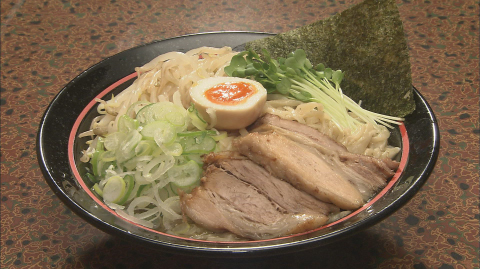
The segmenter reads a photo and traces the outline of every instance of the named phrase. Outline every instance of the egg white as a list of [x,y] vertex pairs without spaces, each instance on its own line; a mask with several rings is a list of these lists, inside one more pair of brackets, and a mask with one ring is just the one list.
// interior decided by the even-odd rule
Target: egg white
[[[189,92],[192,101],[195,105],[196,108],[205,120],[210,123],[214,123],[215,128],[223,130],[234,130],[244,128],[253,123],[261,114],[267,98],[267,92],[263,86],[256,81],[242,78],[230,77],[212,77],[198,81],[196,85],[191,88]],[[249,96],[243,102],[236,104],[217,104],[212,102],[206,98],[205,93],[208,90],[217,85],[231,82],[244,82],[256,88],[257,92]],[[215,118],[210,116],[207,112],[207,108],[210,113],[215,113]]]

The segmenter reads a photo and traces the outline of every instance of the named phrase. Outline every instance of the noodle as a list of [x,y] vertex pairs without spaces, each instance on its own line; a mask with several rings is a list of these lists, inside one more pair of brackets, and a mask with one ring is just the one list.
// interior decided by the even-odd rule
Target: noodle
[[349,129],[345,130],[340,128],[324,113],[321,105],[313,102],[309,103],[303,103],[299,101],[288,99],[275,99],[267,101],[264,112],[276,115],[284,119],[293,120],[306,124],[320,131],[345,146],[350,152],[360,154],[366,155],[378,158],[393,158],[400,151],[400,147],[393,147],[388,145],[388,140],[390,133],[385,126],[374,126],[370,123],[361,125],[357,130],[353,131]]
[[[199,80],[216,76],[226,76],[224,69],[236,53],[229,47],[218,48],[200,47],[184,53],[171,52],[160,55],[143,66],[136,68],[137,78],[130,86],[108,101],[96,100],[99,104],[97,110],[99,115],[92,120],[89,130],[80,134],[79,137],[91,136],[92,140],[88,141],[89,148],[84,150],[80,159],[83,162],[90,162],[100,138],[116,132],[119,119],[126,114],[130,116],[135,115],[145,104],[167,101],[185,109],[189,107],[191,102],[189,91]],[[170,176],[164,176],[177,160],[171,156],[167,158],[160,156],[135,156],[128,162],[133,171],[124,172],[121,168],[108,167],[105,177],[131,175],[135,180],[135,186],[126,207],[108,202],[107,204],[121,216],[129,220],[150,228],[164,229],[169,233],[195,238],[214,240],[243,240],[229,233],[221,234],[208,231],[194,224],[182,222],[178,196],[165,188],[172,180]],[[401,149],[388,145],[389,131],[384,127],[379,128],[366,123],[355,131],[345,130],[336,125],[324,111],[320,103],[304,103],[271,93],[262,113],[270,113],[285,119],[297,121],[319,130],[343,145],[351,152],[381,158],[393,158]],[[223,151],[232,150],[232,142],[236,135],[246,136],[249,130],[242,129],[228,135],[224,133],[216,142],[217,150]],[[209,129],[215,125],[216,115],[214,109],[206,110],[210,118]],[[102,189],[106,182],[100,182]]]
[[157,57],[145,65],[136,69],[138,76],[134,83],[115,97],[108,101],[100,101],[103,106],[109,114],[115,116],[114,124],[109,127],[109,133],[116,131],[116,126],[119,117],[125,114],[129,106],[140,100],[145,100],[154,103],[160,101],[173,101],[173,97],[174,93],[179,92],[182,103],[184,107],[190,106],[190,98],[188,92],[191,86],[201,79],[214,76],[219,76],[224,75],[223,67],[227,65],[235,53],[229,47],[219,48],[201,47],[184,53],[176,52],[172,52],[161,55]]

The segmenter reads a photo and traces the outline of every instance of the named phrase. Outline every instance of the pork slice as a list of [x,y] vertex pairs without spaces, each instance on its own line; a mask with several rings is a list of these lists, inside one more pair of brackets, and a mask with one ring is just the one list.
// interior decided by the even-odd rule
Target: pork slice
[[256,187],[264,195],[283,208],[292,213],[303,213],[307,212],[313,214],[321,213],[328,216],[331,213],[336,213],[340,211],[338,207],[332,204],[323,202],[304,192],[297,189],[290,184],[271,175],[263,168],[249,160],[242,160],[226,158],[224,159],[219,159],[216,165],[227,171],[239,179]]
[[380,159],[369,156],[362,155],[351,153],[344,153],[339,155],[341,161],[349,165],[357,164],[362,166],[371,171],[375,172],[375,173],[383,176],[383,178],[388,178],[394,175],[396,173],[394,172],[399,166],[399,162],[388,159],[389,158]]
[[253,239],[266,239],[307,231],[321,226],[327,222],[328,218],[325,214],[308,212],[302,213],[292,213],[271,200],[255,187],[237,178],[221,168],[211,165],[206,170],[201,186],[196,188],[189,194],[181,194],[180,199],[183,212],[196,223],[208,229],[217,231],[226,230],[243,237]]
[[202,158],[204,165],[204,167],[208,167],[210,164],[214,164],[222,160],[228,159],[245,160],[249,159],[235,151],[223,151],[221,152],[214,152],[203,155]]
[[301,134],[288,131],[289,130],[279,130],[279,133],[292,141],[296,142],[326,162],[336,172],[355,186],[362,195],[364,201],[369,200],[378,190],[386,185],[387,179],[391,177],[394,173],[394,169],[398,168],[399,163],[388,159],[378,159],[373,157],[347,152],[340,152],[326,148],[316,143],[309,138]]
[[286,137],[291,140],[301,144],[321,158],[331,166],[335,171],[354,185],[362,195],[363,200],[366,201],[372,197],[374,193],[385,186],[388,178],[393,177],[394,172],[399,166],[398,162],[387,159],[378,159],[368,156],[351,153],[347,151],[345,147],[319,131],[306,125],[293,121],[282,119],[275,115],[267,114],[252,125],[250,130],[264,132],[273,131]]
[[249,131],[254,132],[277,131],[284,130],[298,134],[303,135],[314,143],[330,151],[348,152],[345,146],[337,142],[333,139],[312,127],[295,121],[283,119],[276,115],[271,114],[267,113],[256,121],[256,122],[249,127]]
[[234,141],[234,147],[242,154],[262,166],[273,175],[279,178],[287,181],[297,188],[310,194],[320,200],[328,203],[332,203],[342,209],[350,210],[360,208],[363,204],[363,199],[361,193],[352,184],[333,169],[331,165],[311,151],[298,143],[293,141],[273,132],[267,133],[251,133]]
[[379,159],[369,156],[347,152],[340,152],[326,148],[314,142],[303,135],[285,130],[280,130],[280,133],[287,138],[300,144],[326,162],[339,174],[355,186],[361,193],[364,201],[369,200],[377,191],[385,186],[388,179],[394,175],[394,172],[400,164],[387,158],[383,159]]

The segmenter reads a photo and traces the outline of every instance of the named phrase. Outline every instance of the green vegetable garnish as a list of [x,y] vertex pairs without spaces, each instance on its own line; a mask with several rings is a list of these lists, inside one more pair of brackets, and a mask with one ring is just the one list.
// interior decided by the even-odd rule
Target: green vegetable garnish
[[[87,168],[86,181],[96,196],[108,203],[127,206],[136,197],[143,196],[151,188],[155,188],[159,193],[176,194],[178,189],[188,193],[196,186],[200,184],[202,160],[201,155],[213,152],[216,148],[218,136],[226,137],[226,133],[220,133],[215,130],[206,130],[207,124],[192,104],[188,110],[169,102],[152,103],[135,103],[129,108],[132,116],[122,115],[119,121],[118,130],[103,137],[98,137],[94,152],[90,160],[91,168]],[[168,181],[160,187],[156,184],[163,181]],[[197,128],[189,127],[191,122]]]
[[230,65],[225,68],[225,72],[230,76],[241,77],[243,78],[248,77],[254,79],[262,84],[266,88],[268,93],[276,93],[305,102],[317,102],[323,105],[325,112],[329,114],[334,122],[340,127],[354,130],[363,122],[375,125],[380,124],[388,127],[392,127],[390,123],[397,124],[404,119],[400,118],[388,116],[372,112],[364,109],[350,98],[343,94],[340,85],[345,74],[340,70],[333,70],[320,64],[314,67],[306,57],[305,50],[298,49],[294,52],[289,54],[287,58],[272,59],[266,50],[263,50],[262,58],[252,50],[242,52],[233,57]]

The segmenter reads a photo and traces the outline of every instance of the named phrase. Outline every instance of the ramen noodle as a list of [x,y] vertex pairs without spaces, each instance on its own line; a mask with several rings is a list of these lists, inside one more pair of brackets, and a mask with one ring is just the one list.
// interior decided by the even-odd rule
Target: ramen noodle
[[[96,100],[99,104],[97,109],[99,116],[94,118],[88,130],[79,136],[93,138],[87,142],[88,148],[82,152],[81,162],[89,162],[93,157],[101,138],[107,137],[117,132],[122,117],[134,115],[144,107],[152,103],[169,102],[176,106],[180,114],[188,118],[191,102],[188,90],[200,80],[211,77],[227,76],[222,69],[229,64],[231,59],[236,53],[229,47],[218,48],[200,47],[184,53],[178,52],[171,52],[160,55],[143,66],[136,68],[137,78],[130,86],[109,100]],[[101,191],[108,184],[107,177],[121,176],[119,177],[131,176],[135,182],[132,192],[142,194],[138,197],[132,194],[123,206],[110,201],[105,202],[121,216],[133,222],[169,233],[188,237],[215,240],[240,240],[230,233],[212,233],[194,224],[183,221],[179,203],[179,195],[168,190],[163,191],[172,182],[163,178],[145,181],[145,172],[139,176],[146,169],[158,171],[163,164],[165,174],[168,169],[167,164],[171,166],[180,165],[192,160],[174,154],[167,162],[151,163],[159,157],[141,156],[131,170],[121,169],[112,165],[108,166],[104,172],[105,176],[97,184]],[[378,158],[394,158],[401,148],[388,146],[389,130],[385,127],[365,124],[355,130],[345,130],[336,125],[323,110],[321,105],[313,102],[305,103],[274,94],[270,94],[262,112],[273,114],[285,119],[297,121],[317,129],[345,146],[350,152],[372,156]],[[249,134],[245,128],[234,132],[220,132],[207,125],[206,129],[215,132],[208,134],[215,138],[217,151],[230,150],[234,137]],[[193,131],[206,131],[189,121],[180,132]],[[198,157],[195,161],[202,162]],[[145,184],[148,188],[141,188]],[[212,113],[211,118],[216,118]]]

